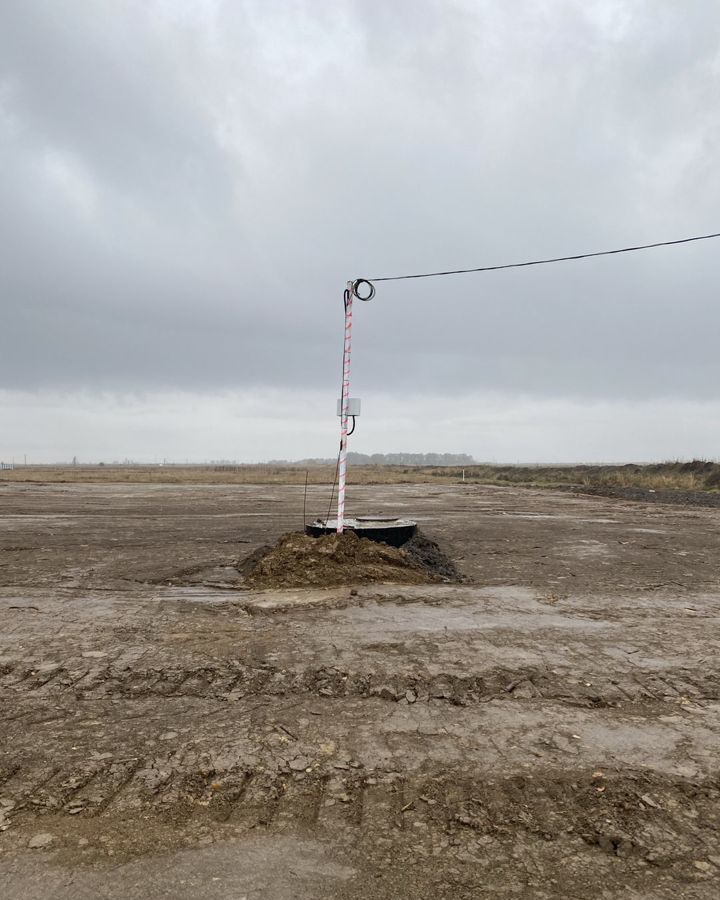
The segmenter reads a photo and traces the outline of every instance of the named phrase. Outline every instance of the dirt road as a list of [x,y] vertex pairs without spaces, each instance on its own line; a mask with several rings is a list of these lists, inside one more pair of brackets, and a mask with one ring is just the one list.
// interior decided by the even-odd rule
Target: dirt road
[[[302,524],[302,490],[295,486],[32,485],[0,484],[0,893],[5,900],[60,898],[216,898],[224,900],[529,897],[536,898],[716,898],[720,892],[720,510],[681,508],[523,489],[414,485],[352,487],[352,512],[412,515],[449,554],[470,583],[458,585],[344,587],[323,591],[249,592],[234,566],[257,547]],[[316,487],[308,505],[313,516],[328,502]]]

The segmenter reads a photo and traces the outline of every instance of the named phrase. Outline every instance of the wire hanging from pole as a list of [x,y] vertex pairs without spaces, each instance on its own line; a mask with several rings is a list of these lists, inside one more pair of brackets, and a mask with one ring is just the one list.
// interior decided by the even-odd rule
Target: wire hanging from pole
[[[347,456],[347,437],[355,431],[355,417],[348,414],[350,335],[352,323],[352,301],[354,297],[362,301],[369,301],[375,296],[376,290],[373,282],[384,282],[503,270],[558,263],[626,253],[655,248],[671,246],[720,238],[720,231],[715,233],[600,251],[596,251],[520,262],[460,269],[371,278],[359,278],[348,282],[343,295],[345,318],[345,338],[343,350],[341,392],[341,438],[328,509],[329,520],[336,485],[338,485],[338,532],[342,532],[343,526]],[[352,430],[347,431],[348,418],[353,418]]]
[[[484,272],[541,265],[619,254],[655,248],[708,240],[720,237],[720,232],[673,240],[661,241],[642,245],[630,246],[616,249],[590,252],[564,256],[526,261],[522,262],[462,269],[413,274],[380,277],[368,279],[357,279],[352,285],[368,284],[372,287],[373,282],[380,282],[437,277],[441,276]],[[374,294],[374,288],[369,298],[359,297],[359,299],[370,299]],[[359,295],[354,290],[355,296]]]

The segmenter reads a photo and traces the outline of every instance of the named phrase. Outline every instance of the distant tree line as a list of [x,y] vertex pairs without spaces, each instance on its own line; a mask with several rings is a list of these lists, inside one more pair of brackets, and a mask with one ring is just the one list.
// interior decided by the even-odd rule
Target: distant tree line
[[[385,453],[365,454],[350,451],[348,455],[348,464],[359,465],[386,465],[409,466],[459,466],[472,465],[476,462],[470,454],[452,453]],[[311,458],[294,461],[284,460],[271,460],[269,465],[334,465],[336,461],[334,458]]]

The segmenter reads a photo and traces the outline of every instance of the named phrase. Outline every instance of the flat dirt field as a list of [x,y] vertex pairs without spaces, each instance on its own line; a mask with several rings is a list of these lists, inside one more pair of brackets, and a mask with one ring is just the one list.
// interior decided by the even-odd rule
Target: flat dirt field
[[[533,490],[456,484],[356,486],[350,490],[350,512],[412,515],[468,579],[463,584],[367,585],[319,590],[248,591],[235,565],[259,547],[302,525],[302,486],[0,483],[0,895],[4,900],[176,898],[180,900],[333,900],[471,898],[713,898],[720,894],[720,511]],[[314,517],[327,503],[327,491],[313,486],[307,509]]]

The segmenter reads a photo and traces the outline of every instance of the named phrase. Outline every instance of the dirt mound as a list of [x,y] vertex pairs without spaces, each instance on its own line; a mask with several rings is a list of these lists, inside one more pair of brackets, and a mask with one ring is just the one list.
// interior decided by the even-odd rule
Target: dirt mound
[[465,580],[451,559],[443,551],[438,544],[429,538],[422,532],[417,530],[414,536],[402,546],[402,550],[411,562],[446,582],[461,582]]
[[359,537],[350,530],[340,534],[331,534],[316,538],[299,533],[291,533],[281,538],[275,547],[263,547],[253,553],[238,567],[247,586],[259,588],[317,587],[378,582],[390,582],[408,584],[419,584],[460,579],[452,563],[437,545],[422,535],[416,535],[400,549]]

